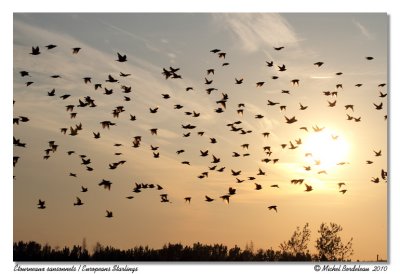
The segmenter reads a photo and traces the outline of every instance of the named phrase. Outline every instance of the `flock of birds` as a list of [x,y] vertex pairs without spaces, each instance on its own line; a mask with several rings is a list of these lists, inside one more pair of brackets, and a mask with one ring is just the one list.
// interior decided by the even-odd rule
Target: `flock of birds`
[[[97,121],[105,131],[117,126],[117,120],[127,110],[125,105],[131,101],[132,86],[121,84],[122,79],[129,79],[130,73],[120,72],[118,76],[109,74],[107,79],[96,83],[90,75],[82,75],[81,82],[86,85],[92,85],[94,90],[93,95],[82,94],[78,99],[70,94],[57,94],[55,88],[47,92],[47,96],[66,102],[65,109],[71,119],[77,119],[78,110],[84,108],[97,108],[95,97],[102,96],[99,92],[103,92],[103,96],[111,96],[119,87],[124,96],[120,105],[111,110],[110,120]],[[258,173],[244,179],[240,177],[243,171],[226,168],[220,157],[214,154],[211,149],[200,149],[199,157],[208,158],[210,166],[200,174],[196,175],[198,179],[205,179],[213,172],[229,172],[235,179],[238,185],[245,181],[252,182],[256,191],[263,189],[263,185],[254,181],[261,176],[267,176],[266,170],[258,167]],[[280,160],[272,156],[277,149],[286,149],[293,150],[302,145],[302,139],[298,138],[281,144],[280,148],[265,146],[261,148],[267,157],[260,160],[266,164],[275,164]],[[148,189],[160,191],[160,203],[171,203],[169,195],[165,191],[163,186],[151,183],[136,183],[132,191],[136,195]],[[271,131],[255,132],[245,129],[241,119],[226,125],[229,130],[242,135],[251,134],[262,134],[263,138],[269,138]],[[209,67],[205,70],[204,81],[205,91],[207,95],[218,93],[218,89],[212,77],[218,70]],[[161,77],[168,81],[178,81],[183,78],[180,67],[169,66],[160,69]],[[43,160],[47,160],[62,147],[69,156],[78,153],[65,147],[53,140],[48,140],[48,146],[44,150]],[[60,134],[76,138],[86,127],[80,122],[60,128]],[[205,131],[199,130],[196,125],[189,123],[180,125],[184,131],[181,138],[187,138],[196,134],[200,136],[207,136]],[[337,95],[344,85],[337,83],[335,91],[321,91],[323,95],[329,97],[327,107],[332,108],[337,107]],[[222,93],[220,99],[216,101],[215,113],[222,113],[226,110],[230,97],[229,93]],[[219,49],[214,49],[209,52],[222,61],[221,68],[231,65],[227,60],[227,53]],[[27,89],[35,83],[35,75],[28,70],[19,71],[21,79],[29,79],[25,83]],[[87,155],[79,154],[82,166],[89,172],[94,171],[92,160]],[[310,183],[306,183],[304,178],[291,179],[290,184],[305,186],[304,192],[310,192],[314,190]],[[237,194],[237,188],[230,186],[227,193],[223,193],[218,197],[228,204],[232,197]],[[352,110],[352,113],[346,112],[347,121],[361,122],[361,116],[354,116],[354,105],[344,105],[346,111]],[[265,64],[267,69],[275,69],[280,72],[284,72],[289,69],[285,64],[277,65],[271,60],[267,60]],[[30,122],[30,117],[18,115],[13,117],[13,124],[17,126]],[[370,182],[377,183],[387,180],[387,172],[383,167],[380,175],[372,178]],[[233,152],[232,157],[247,157],[250,144],[245,142],[241,147],[245,153]],[[315,125],[310,128],[302,126],[298,129],[308,132],[320,132],[324,130],[324,126]],[[144,136],[134,136],[131,142],[132,149],[140,148]],[[286,106],[279,102],[267,100],[267,107],[278,106],[282,114],[286,110]],[[29,54],[38,58],[45,53],[39,46],[34,46]],[[111,191],[113,183],[109,180],[104,179],[97,184],[106,190]],[[190,161],[178,158],[185,154],[185,149],[176,150],[176,156],[183,165],[191,165]],[[109,163],[108,169],[114,170],[127,162],[125,159]],[[242,102],[237,105],[237,115],[242,119],[247,103]],[[14,136],[13,141],[14,146],[24,148],[28,147],[27,143]],[[295,124],[299,122],[296,116],[289,117],[283,114],[284,123]],[[151,145],[150,149],[155,159],[160,158],[160,147]],[[118,52],[115,61],[121,63],[128,62],[128,56]],[[200,112],[192,111],[184,111],[183,115],[195,118],[202,116]],[[337,182],[339,193],[345,194],[347,191],[345,182]],[[378,85],[379,91],[378,97],[383,100],[388,94],[381,92],[386,84],[382,83]],[[157,117],[159,106],[149,106],[147,111]],[[37,209],[46,209],[46,202],[41,197],[37,204]],[[241,85],[245,82],[245,78],[234,78],[233,85]],[[265,207],[278,213],[278,204],[269,204]],[[301,85],[301,79],[293,79],[289,82],[294,87]],[[218,139],[208,135],[210,145],[219,144]],[[85,204],[79,196],[72,206],[81,206]],[[159,132],[159,128],[151,128],[148,132],[156,137]],[[204,195],[204,202],[214,202],[217,198]],[[267,81],[259,81],[254,84],[256,88],[262,88]],[[102,138],[103,132],[93,132],[93,139]],[[89,191],[88,187],[80,186],[80,196]],[[194,92],[199,89],[189,85],[184,91],[189,92]],[[107,208],[104,216],[108,218],[113,217],[113,212]],[[51,51],[58,46],[50,43],[44,51]],[[263,113],[255,114],[254,119],[267,119]],[[191,196],[182,197],[183,202],[190,204],[192,200]],[[16,166],[21,156],[13,155],[13,165]],[[383,102],[373,104],[376,110],[382,110]],[[370,156],[382,157],[382,150],[377,150]],[[160,99],[167,100],[171,98],[170,94],[162,93]],[[72,54],[76,55],[80,53],[81,48],[77,47],[72,49]],[[321,61],[312,64],[318,69],[325,64]],[[129,114],[129,120],[133,122],[137,120],[136,115]],[[300,103],[299,110],[303,111],[310,107]],[[176,104],[172,107],[177,110],[184,108],[182,104]],[[62,75],[55,74],[49,76],[54,79],[62,78]],[[285,51],[285,46],[273,48],[277,51]],[[279,189],[279,184],[273,184],[268,187]],[[114,143],[115,148],[122,147],[123,143]],[[366,56],[366,61],[372,61],[374,57]],[[282,94],[291,94],[289,90],[282,90]],[[77,177],[76,173],[70,171],[69,176]],[[304,166],[305,170],[310,171],[312,166]],[[373,160],[367,160],[365,164],[373,164]],[[126,199],[133,199],[134,195],[127,195]],[[321,163],[315,158],[315,167]],[[271,76],[272,80],[277,80],[279,76]],[[115,156],[121,156],[122,152],[115,152]],[[318,174],[326,173],[326,170],[319,170]],[[361,87],[362,83],[357,83],[354,87]],[[341,76],[343,72],[337,72],[336,76]],[[337,165],[349,164],[346,162],[341,162]],[[313,157],[310,152],[305,157]],[[339,136],[332,136],[333,141]],[[387,114],[383,118],[387,120]]]

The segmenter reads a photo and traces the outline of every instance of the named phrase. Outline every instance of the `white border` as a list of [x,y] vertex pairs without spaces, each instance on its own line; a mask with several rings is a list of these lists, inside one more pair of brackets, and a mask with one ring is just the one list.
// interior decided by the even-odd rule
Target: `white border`
[[[389,166],[390,180],[390,216],[395,218],[390,218],[390,246],[389,254],[390,262],[387,273],[399,273],[399,239],[397,231],[399,231],[399,224],[396,212],[399,207],[399,199],[394,195],[399,193],[399,178],[395,163],[400,163],[398,158],[399,146],[396,141],[399,140],[397,120],[399,108],[393,103],[398,101],[398,77],[397,77],[399,57],[398,51],[394,50],[399,48],[399,11],[395,1],[351,1],[347,0],[323,1],[314,0],[298,1],[261,1],[257,0],[237,1],[220,0],[214,1],[209,0],[193,1],[174,0],[162,1],[105,1],[101,3],[97,1],[81,1],[71,0],[62,2],[46,1],[20,1],[8,2],[1,10],[2,35],[1,44],[1,80],[2,85],[0,102],[2,111],[1,124],[5,128],[0,135],[1,145],[0,162],[1,166],[0,179],[2,194],[1,201],[3,228],[1,232],[0,269],[4,273],[13,272],[14,264],[12,257],[12,220],[13,216],[12,207],[12,172],[11,159],[12,149],[11,144],[12,126],[11,122],[12,110],[11,102],[12,96],[13,16],[13,12],[294,12],[387,12],[390,17],[390,61],[389,65],[390,111],[389,115],[390,131],[390,162]],[[186,273],[190,271],[214,273],[216,271],[228,271],[232,273],[243,273],[247,272],[256,273],[284,273],[288,272],[297,273],[314,273],[313,265],[307,264],[264,264],[260,263],[224,264],[203,263],[199,264],[169,264],[165,263],[137,264],[133,263],[129,265],[139,265],[139,273],[157,273],[161,272]]]

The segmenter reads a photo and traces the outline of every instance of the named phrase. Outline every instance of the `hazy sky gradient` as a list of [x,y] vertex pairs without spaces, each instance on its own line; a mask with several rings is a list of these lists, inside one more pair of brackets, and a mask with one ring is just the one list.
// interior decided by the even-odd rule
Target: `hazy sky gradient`
[[[34,240],[56,246],[79,244],[86,238],[90,248],[97,242],[121,248],[128,248],[138,244],[159,247],[168,242],[237,244],[243,247],[252,240],[256,248],[277,248],[281,242],[288,240],[295,228],[309,222],[313,235],[309,249],[313,252],[318,227],[323,222],[336,222],[343,226],[343,240],[354,237],[354,259],[374,260],[378,253],[382,259],[387,257],[387,185],[383,182],[373,184],[370,178],[379,176],[382,168],[387,170],[387,124],[383,117],[387,112],[387,98],[379,98],[379,91],[387,93],[387,87],[378,88],[378,84],[387,82],[387,66],[388,18],[386,14],[258,14],[14,14],[14,116],[28,116],[32,121],[14,126],[14,136],[27,144],[27,148],[14,147],[14,154],[21,157],[14,170],[14,240]],[[306,160],[301,146],[295,150],[282,149],[279,145],[300,138],[305,142],[309,133],[298,128],[305,125],[310,130],[315,125],[324,126],[350,144],[346,159],[347,165],[330,167],[327,175],[317,173],[318,167],[305,171]],[[169,195],[172,204],[160,203],[159,190],[146,190],[137,194],[132,192],[135,182],[160,184]],[[95,99],[97,108],[75,108],[78,117],[71,120],[64,107],[88,95]],[[209,177],[201,180],[196,177],[211,166],[211,157],[200,157],[200,150],[206,150],[222,159],[218,167],[227,166],[224,173],[209,172]],[[231,174],[231,170],[242,170],[241,180],[253,175],[264,188],[260,191],[254,191],[254,182],[247,180],[239,185]],[[182,79],[165,80],[161,74],[163,67],[181,67]],[[60,134],[60,128],[72,126],[83,123],[83,130],[75,137]],[[226,124],[240,120],[244,122],[239,126],[253,133],[244,135],[229,131]],[[219,114],[214,112],[222,92],[229,94],[226,112]],[[42,159],[49,140],[55,140],[60,148],[46,161]],[[226,193],[230,185],[238,189],[228,206],[218,197]],[[268,157],[261,148],[268,145],[272,148],[271,158],[280,158],[277,164],[262,163],[261,159]],[[85,154],[92,160],[93,172],[85,171],[77,154]],[[303,178],[315,188],[308,194],[304,186],[290,184],[290,179]],[[132,86],[131,102],[123,102],[120,84]],[[222,60],[209,51],[217,47],[228,54],[225,60],[230,66],[222,67]],[[181,124],[197,125],[189,138],[183,138]],[[338,83],[344,84],[337,98],[323,96],[322,91],[334,91]],[[219,89],[208,96],[205,91],[204,77],[214,80],[211,86]],[[110,97],[93,88],[95,82],[115,91]],[[112,118],[112,109],[123,104],[126,110],[118,119]],[[97,185],[104,178],[114,182],[110,192]],[[118,125],[107,130],[98,123],[104,120],[114,120]],[[132,148],[132,137],[139,135],[143,138],[140,148]],[[150,145],[160,146],[160,159],[153,159]],[[121,84],[103,83],[109,73],[118,78]],[[288,110],[281,112],[278,106],[267,106],[267,99],[285,105]],[[128,63],[115,62],[117,52],[128,55]],[[346,182],[347,194],[339,194],[337,184],[340,180]],[[108,164],[121,160],[128,161],[114,170],[108,170]],[[31,46],[40,46],[42,55],[30,56]],[[36,208],[38,199],[46,200],[47,209],[41,211]],[[346,113],[362,118],[360,123],[346,120]],[[79,208],[72,206],[77,195],[86,204]],[[245,103],[243,118],[236,113],[238,103]],[[188,117],[183,111],[194,111],[202,113],[198,118]],[[296,116],[299,121],[289,125],[283,116]],[[249,157],[231,158],[233,152],[250,153]],[[33,77],[19,77],[20,70],[28,70]],[[104,217],[106,210],[112,210],[115,216],[112,220]],[[278,204],[278,214],[266,208],[271,204]],[[276,65],[286,64],[287,72],[278,72]],[[92,85],[84,84],[82,77],[92,76]],[[205,203],[204,194],[216,198],[213,203]],[[43,47],[51,42],[59,46],[49,51]],[[148,109],[156,106],[160,108],[158,114],[150,114]],[[72,55],[71,47],[82,47],[78,55]],[[292,87],[291,79],[300,79],[300,87]],[[373,103],[383,102],[383,110],[375,110]],[[266,170],[267,176],[255,176],[259,168]],[[150,134],[150,128],[160,128],[157,137]],[[72,94],[65,102],[58,97],[64,93]],[[79,193],[81,184],[90,188],[87,193]],[[345,104],[354,104],[354,113],[344,108]],[[55,87],[56,97],[48,97],[47,92]],[[118,77],[120,71],[133,74],[126,78]],[[307,110],[299,111],[299,102],[309,106]],[[205,75],[208,68],[215,68],[215,75]],[[235,85],[235,78],[245,78],[242,85]],[[335,108],[328,107],[328,101],[338,100]],[[184,203],[184,196],[193,197],[190,205]],[[162,100],[162,93],[169,93],[172,99]],[[239,147],[245,143],[250,143],[248,152]],[[210,144],[209,137],[216,137],[218,144]],[[373,151],[382,150],[382,157],[375,157]],[[274,62],[274,68],[266,67],[266,60]],[[322,60],[325,64],[319,68],[312,64]],[[172,107],[180,103],[185,107],[178,111]],[[137,121],[129,121],[129,113],[137,116]],[[260,134],[264,131],[272,132],[267,139]],[[32,79],[35,83],[27,88],[24,83]],[[92,137],[99,130],[102,136],[97,140]],[[282,51],[274,51],[275,46],[286,46]],[[264,86],[256,88],[257,81],[265,81]],[[177,149],[185,149],[185,153],[176,156]],[[254,119],[256,114],[264,114],[264,119]],[[206,131],[202,138],[195,133],[201,130]],[[49,78],[54,74],[61,74],[61,79]],[[190,161],[191,166],[182,165],[180,161]],[[195,91],[185,92],[187,86],[192,86]],[[68,156],[67,150],[75,150],[76,154]],[[113,143],[122,143],[124,147],[116,148]],[[290,90],[290,95],[280,93],[284,89]],[[68,176],[69,172],[77,173],[77,178]],[[279,189],[271,188],[270,184],[279,184]],[[373,165],[366,165],[366,160],[374,160]],[[367,61],[365,56],[373,56],[375,60]],[[115,156],[113,152],[123,152],[122,156]],[[125,199],[133,194],[134,200]]]

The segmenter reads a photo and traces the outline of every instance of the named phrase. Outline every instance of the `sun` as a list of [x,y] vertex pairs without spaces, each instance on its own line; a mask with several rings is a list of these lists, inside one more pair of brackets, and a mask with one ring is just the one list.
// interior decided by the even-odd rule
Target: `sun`
[[349,145],[344,136],[336,133],[326,128],[321,131],[309,133],[306,139],[304,140],[303,145],[304,158],[306,166],[312,166],[321,170],[326,170],[338,165],[343,165],[348,164]]

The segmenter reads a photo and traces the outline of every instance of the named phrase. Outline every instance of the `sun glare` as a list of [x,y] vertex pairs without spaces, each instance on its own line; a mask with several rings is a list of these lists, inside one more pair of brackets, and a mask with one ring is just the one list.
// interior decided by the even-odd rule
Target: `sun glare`
[[348,164],[348,157],[349,145],[343,136],[339,135],[328,129],[325,129],[319,132],[314,132],[310,133],[308,137],[304,141],[303,149],[304,155],[305,163],[310,166],[317,166],[321,171],[326,170],[338,165],[343,165]]

